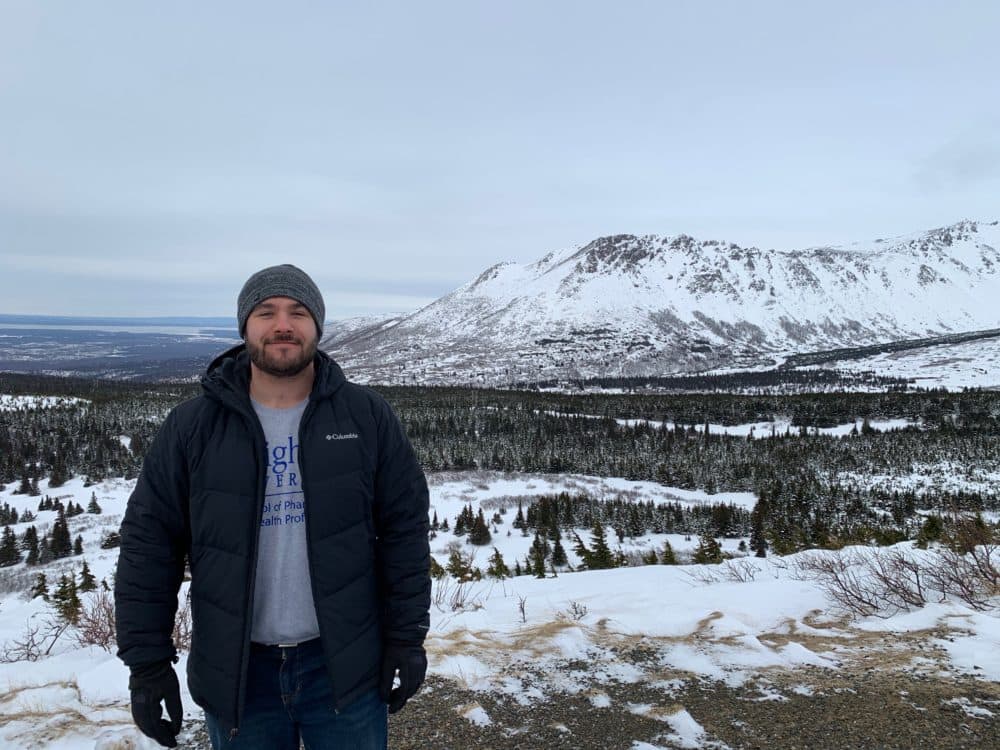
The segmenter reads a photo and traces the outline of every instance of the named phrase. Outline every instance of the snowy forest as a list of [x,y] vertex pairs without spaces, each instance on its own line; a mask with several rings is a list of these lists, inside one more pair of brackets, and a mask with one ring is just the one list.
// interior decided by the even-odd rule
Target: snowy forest
[[[396,407],[426,471],[475,470],[614,476],[705,492],[746,491],[759,498],[752,512],[722,503],[692,508],[670,503],[624,502],[582,494],[553,497],[549,506],[519,509],[522,532],[539,535],[542,557],[552,563],[552,544],[562,541],[560,530],[610,526],[621,539],[649,533],[682,533],[707,537],[750,537],[750,548],[760,556],[816,548],[836,549],[849,544],[892,544],[906,539],[935,540],[953,515],[1000,509],[995,483],[986,482],[1000,452],[1000,396],[990,391],[942,392],[823,393],[790,395],[672,394],[563,394],[554,392],[398,387],[378,389]],[[49,397],[46,407],[22,406],[0,412],[0,485],[16,485],[18,494],[38,495],[38,480],[46,477],[53,488],[77,474],[92,482],[115,476],[134,478],[162,418],[173,405],[199,392],[196,384],[146,384],[18,375],[0,375],[0,392]],[[754,425],[742,435],[724,434],[727,426]],[[1,508],[0,524],[16,523],[9,509]],[[912,481],[928,466],[935,481]],[[910,482],[872,481],[873,477],[910,477]],[[620,558],[614,564],[655,562]],[[456,519],[434,519],[435,523],[462,523]]]

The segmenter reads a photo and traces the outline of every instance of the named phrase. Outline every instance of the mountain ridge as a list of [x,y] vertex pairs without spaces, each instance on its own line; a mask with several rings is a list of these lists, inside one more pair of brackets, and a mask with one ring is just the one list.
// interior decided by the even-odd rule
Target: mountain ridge
[[577,247],[550,252],[530,264],[496,263],[467,283],[413,313],[342,335],[332,326],[322,345],[356,376],[373,382],[496,384],[617,375],[664,375],[773,364],[791,354],[1000,327],[1000,228],[997,223],[964,220],[948,226],[887,239],[789,250],[765,250],[717,240],[699,240],[689,235],[606,235]]

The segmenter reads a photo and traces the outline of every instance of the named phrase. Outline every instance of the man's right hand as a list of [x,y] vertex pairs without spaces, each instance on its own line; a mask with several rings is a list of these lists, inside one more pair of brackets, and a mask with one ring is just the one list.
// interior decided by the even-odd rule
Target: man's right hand
[[[183,713],[178,680],[169,660],[132,669],[129,684],[131,695],[131,709],[134,722],[143,733],[165,747],[177,747],[176,736],[181,729]],[[165,703],[170,721],[163,720],[161,701]]]

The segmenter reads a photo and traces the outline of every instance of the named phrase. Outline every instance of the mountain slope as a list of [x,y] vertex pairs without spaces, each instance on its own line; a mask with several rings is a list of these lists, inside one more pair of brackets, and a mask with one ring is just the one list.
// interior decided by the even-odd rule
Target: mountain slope
[[791,251],[764,250],[681,235],[671,237],[620,235],[599,238],[582,247],[549,254],[529,265],[502,263],[489,268],[472,281],[415,313],[343,332],[332,331],[323,344],[355,377],[381,382],[466,383],[497,384],[553,378],[665,374],[768,364],[791,352],[807,352],[1000,327],[1000,225],[965,221],[951,226],[902,237],[840,247],[817,247]]

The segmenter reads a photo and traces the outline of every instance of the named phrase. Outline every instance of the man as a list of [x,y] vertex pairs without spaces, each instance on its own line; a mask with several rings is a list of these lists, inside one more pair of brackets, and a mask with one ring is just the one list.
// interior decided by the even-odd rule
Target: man
[[[190,566],[192,630],[186,677],[193,700],[204,708],[213,748],[297,750],[301,738],[306,748],[386,748],[387,712],[398,711],[423,683],[427,662],[422,644],[428,627],[430,597],[427,483],[401,425],[385,401],[368,389],[348,382],[338,365],[317,348],[325,313],[323,298],[310,277],[292,265],[265,268],[250,277],[239,294],[237,316],[243,343],[215,359],[202,379],[203,394],[176,407],[167,417],[149,451],[123,520],[115,590],[118,655],[130,669],[132,715],[140,730],[166,747],[175,747],[182,716],[172,630],[186,560]],[[161,701],[165,702],[170,721],[162,719]]]

